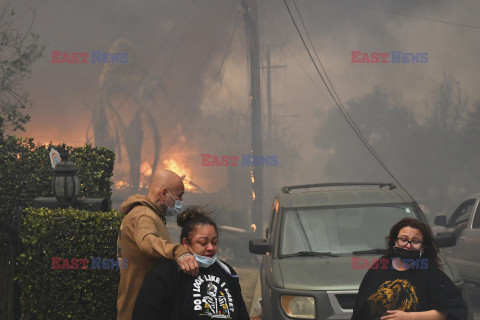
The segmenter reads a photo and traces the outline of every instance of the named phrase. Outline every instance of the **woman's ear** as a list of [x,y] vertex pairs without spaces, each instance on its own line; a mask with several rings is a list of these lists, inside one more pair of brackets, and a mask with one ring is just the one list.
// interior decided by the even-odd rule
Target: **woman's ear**
[[190,249],[189,243],[188,242],[186,238],[183,238],[182,240],[182,244],[186,249]]

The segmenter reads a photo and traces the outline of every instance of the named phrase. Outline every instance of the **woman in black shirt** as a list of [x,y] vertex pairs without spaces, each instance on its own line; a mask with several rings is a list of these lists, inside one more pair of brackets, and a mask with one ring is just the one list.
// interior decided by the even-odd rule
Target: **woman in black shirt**
[[388,259],[388,268],[369,269],[360,286],[351,320],[425,319],[434,320],[465,320],[467,316],[467,308],[463,300],[461,293],[450,279],[441,269],[438,248],[429,226],[416,219],[410,218],[404,218],[392,227],[389,234],[386,238],[387,248],[381,259]]
[[233,268],[217,259],[218,238],[217,227],[215,223],[206,212],[197,207],[185,210],[177,216],[177,224],[182,227],[181,236],[181,241],[184,247],[190,250],[194,255],[200,267],[200,274],[196,277],[191,277],[180,271],[175,261],[165,259],[160,261],[154,268],[147,273],[136,300],[132,320],[174,320],[217,319],[248,320],[250,319],[242,296],[238,277]]

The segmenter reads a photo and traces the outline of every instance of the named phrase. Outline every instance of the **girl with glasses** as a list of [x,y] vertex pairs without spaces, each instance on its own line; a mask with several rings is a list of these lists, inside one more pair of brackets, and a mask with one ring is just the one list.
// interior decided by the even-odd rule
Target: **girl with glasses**
[[404,218],[394,225],[386,239],[387,248],[381,259],[388,259],[388,268],[382,269],[369,269],[360,286],[351,320],[425,319],[436,320],[465,320],[467,316],[467,307],[463,300],[461,293],[450,279],[441,269],[440,259],[438,255],[439,249],[433,237],[430,227],[417,219],[409,218]]

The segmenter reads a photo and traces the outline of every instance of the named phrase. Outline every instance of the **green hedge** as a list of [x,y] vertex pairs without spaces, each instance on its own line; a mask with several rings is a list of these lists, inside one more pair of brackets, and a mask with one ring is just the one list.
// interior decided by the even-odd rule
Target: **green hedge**
[[[30,211],[25,220],[25,226],[30,234],[22,234],[27,250],[20,258],[19,267],[22,271],[17,280],[21,283],[24,319],[69,319],[68,313],[86,314],[80,309],[84,308],[90,313],[101,310],[110,316],[115,313],[115,300],[118,273],[114,273],[104,278],[106,270],[53,270],[47,273],[44,259],[51,259],[48,255],[59,256],[70,254],[80,255],[71,258],[107,257],[115,257],[114,245],[117,237],[117,217],[115,213],[83,213],[71,209],[66,211]],[[12,279],[15,272],[12,262],[19,253],[17,225],[14,215],[15,207],[29,207],[35,197],[52,196],[52,170],[49,158],[49,152],[52,147],[59,150],[59,145],[40,145],[31,138],[18,138],[14,136],[6,136],[0,129],[0,318],[10,318],[13,304],[15,300]],[[111,199],[111,185],[110,178],[113,174],[114,154],[111,150],[86,145],[82,147],[67,147],[71,154],[70,159],[78,167],[82,190],[79,197]],[[78,290],[85,289],[91,281],[93,289],[80,298],[76,296]],[[61,316],[46,316],[45,308],[60,310]],[[93,296],[99,300],[88,307]],[[90,319],[108,319],[94,315]],[[82,246],[75,246],[76,242],[82,242]],[[61,303],[66,309],[58,309]],[[86,243],[81,239],[88,239],[90,244]],[[78,214],[78,221],[72,218]],[[37,307],[38,317],[34,312]],[[85,320],[89,317],[79,317]],[[81,305],[82,300],[86,305]],[[54,295],[48,295],[51,291]],[[76,306],[76,310],[70,309]]]
[[[119,280],[119,272],[118,267],[111,269],[111,264],[116,258],[116,240],[122,217],[117,211],[105,212],[93,212],[70,209],[63,209],[51,210],[44,208],[38,209],[28,208],[25,213],[21,237],[24,247],[23,252],[19,258],[19,272],[16,278],[20,288],[21,296],[22,319],[46,319],[115,319],[116,313],[116,299]],[[77,269],[52,269],[52,257],[60,257],[68,260],[69,265],[73,266],[72,259],[89,259],[86,269],[82,269],[80,264]],[[102,270],[94,266],[92,259],[98,257],[103,259]],[[65,266],[61,261],[58,266]]]
[[[42,196],[49,197],[53,196],[51,184],[52,178],[52,170],[49,158],[49,152],[52,147],[59,150],[60,146],[51,144],[47,146],[36,144],[32,138],[18,138],[14,136],[8,136],[4,138],[0,134],[0,225],[11,225],[11,217],[15,206],[25,207],[30,206],[34,198]],[[114,160],[114,152],[105,148],[98,148],[87,145],[82,147],[67,147],[71,154],[70,159],[79,169],[79,174],[82,189],[79,197],[104,198],[110,199],[112,195],[110,178],[113,174]],[[0,234],[0,244],[2,239]]]

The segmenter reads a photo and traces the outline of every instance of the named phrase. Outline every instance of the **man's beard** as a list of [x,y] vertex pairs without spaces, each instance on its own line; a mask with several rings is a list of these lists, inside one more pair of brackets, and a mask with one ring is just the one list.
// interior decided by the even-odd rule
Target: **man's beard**
[[165,215],[167,209],[167,205],[163,204],[160,201],[162,200],[158,199],[155,203],[159,211]]

